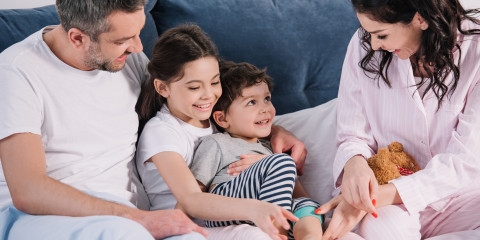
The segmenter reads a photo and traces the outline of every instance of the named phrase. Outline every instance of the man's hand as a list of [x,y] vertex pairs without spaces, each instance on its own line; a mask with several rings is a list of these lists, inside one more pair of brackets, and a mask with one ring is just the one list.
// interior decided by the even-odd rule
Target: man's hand
[[177,235],[186,234],[194,231],[199,233],[206,237],[209,233],[205,229],[197,225],[180,210],[176,209],[174,210],[164,210],[148,211],[138,210],[132,215],[126,217],[131,219],[139,223],[143,226],[157,239],[162,239],[170,236]]
[[303,170],[307,153],[305,146],[302,142],[291,133],[278,125],[274,125],[272,128],[270,141],[273,149],[274,153],[289,153],[294,160],[296,164],[297,168],[297,175],[303,175]]
[[349,204],[344,200],[342,195],[339,195],[321,206],[314,213],[320,214],[324,214],[334,209],[333,215],[328,227],[323,235],[322,240],[331,240],[339,238],[343,236],[352,230],[363,218],[366,214],[366,212],[355,208]]
[[236,176],[238,175],[250,166],[257,162],[258,161],[266,157],[268,155],[258,154],[243,154],[245,155],[240,155],[240,160],[230,164],[228,170],[227,168],[227,173]]

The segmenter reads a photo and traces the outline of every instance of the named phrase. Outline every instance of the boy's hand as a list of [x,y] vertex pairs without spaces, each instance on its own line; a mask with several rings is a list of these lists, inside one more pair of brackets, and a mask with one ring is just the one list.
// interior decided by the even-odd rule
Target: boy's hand
[[244,155],[240,155],[240,160],[230,164],[227,173],[236,176],[238,175],[250,166],[252,165],[258,161],[266,157],[268,155],[258,154],[246,154]]

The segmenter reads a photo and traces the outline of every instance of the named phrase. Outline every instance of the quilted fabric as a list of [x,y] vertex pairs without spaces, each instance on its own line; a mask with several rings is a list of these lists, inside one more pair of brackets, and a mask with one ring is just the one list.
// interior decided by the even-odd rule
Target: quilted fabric
[[274,88],[272,100],[279,114],[286,113],[318,105],[336,97],[341,72],[341,68],[349,40],[359,25],[349,0],[211,0],[207,1],[189,0],[159,0],[152,12],[154,18],[157,25],[157,30],[161,33],[167,29],[182,23],[193,22],[198,24],[212,39],[218,46],[221,56],[225,59],[240,62],[244,61],[249,62],[261,68],[267,67],[267,73],[274,78]]

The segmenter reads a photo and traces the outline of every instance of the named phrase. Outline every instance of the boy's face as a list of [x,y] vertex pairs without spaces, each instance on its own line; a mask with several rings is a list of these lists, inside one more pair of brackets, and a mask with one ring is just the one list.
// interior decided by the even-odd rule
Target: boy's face
[[267,137],[270,133],[276,111],[271,101],[271,94],[266,83],[262,82],[253,86],[243,89],[242,96],[237,97],[231,104],[225,117],[225,122],[227,127],[224,127],[227,132],[233,137],[241,138],[249,142],[257,142],[259,138]]

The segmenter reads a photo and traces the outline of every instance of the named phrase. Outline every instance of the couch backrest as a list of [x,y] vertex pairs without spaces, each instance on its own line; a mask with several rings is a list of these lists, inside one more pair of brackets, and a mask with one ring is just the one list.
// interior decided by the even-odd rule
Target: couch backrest
[[[6,9],[0,10],[0,52],[12,45],[22,40],[35,32],[48,25],[58,25],[59,23],[58,15],[54,5],[49,5],[43,7],[28,9]],[[146,17],[146,23],[144,28],[141,33],[141,37],[144,48],[144,52],[150,57],[151,50],[158,35],[155,24],[151,15],[150,12],[156,4],[156,0],[149,0],[145,7]]]
[[267,73],[273,77],[274,81],[273,102],[279,114],[286,113],[318,105],[336,97],[343,62],[348,42],[359,25],[349,0],[211,0],[205,1],[191,0],[159,0],[152,11],[159,34],[169,28],[182,23],[193,22],[197,23],[216,43],[223,58],[239,62],[244,61],[252,63],[261,68],[267,67]]
[[[221,56],[225,59],[239,62],[244,61],[252,63],[261,68],[267,67],[267,72],[274,80],[273,102],[279,115],[319,105],[336,97],[342,65],[349,40],[359,25],[349,0],[210,0],[206,1],[190,0],[149,0],[145,8],[146,14],[146,25],[140,34],[146,55],[150,57],[152,48],[158,36],[167,29],[182,23],[195,22],[206,31],[218,46]],[[34,9],[0,10],[0,51],[21,40],[45,26],[59,23],[54,5]]]

